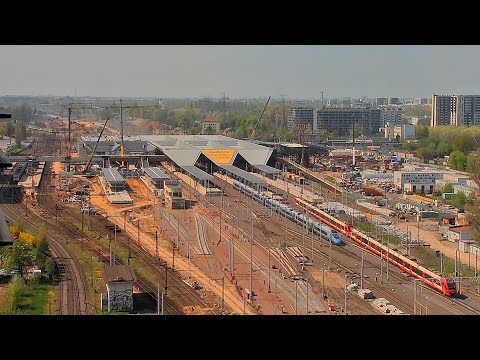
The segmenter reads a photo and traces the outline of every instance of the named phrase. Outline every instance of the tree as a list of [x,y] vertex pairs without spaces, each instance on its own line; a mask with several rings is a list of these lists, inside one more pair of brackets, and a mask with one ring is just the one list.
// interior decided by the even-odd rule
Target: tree
[[26,242],[21,239],[18,239],[14,241],[13,245],[5,248],[3,252],[3,256],[6,261],[6,268],[9,270],[16,270],[23,277],[28,267],[33,266],[34,262],[34,257],[32,249]]
[[464,192],[463,191],[459,191],[461,192],[456,193],[453,199],[452,200],[452,204],[458,209],[464,209],[467,201],[467,198]]
[[50,280],[52,279],[55,271],[55,263],[53,258],[52,257],[48,257],[45,262],[44,273]]
[[453,150],[449,157],[448,164],[448,166],[452,169],[458,170],[463,172],[466,168],[467,158],[464,153],[458,150]]
[[416,131],[417,137],[417,139],[425,139],[429,137],[429,128],[426,126],[420,126],[422,127],[417,127],[417,133]]
[[25,292],[26,288],[24,279],[19,276],[14,276],[14,277],[8,286],[8,295],[7,310],[7,314],[18,314],[22,297]]
[[466,168],[467,172],[474,173],[480,170],[480,151],[476,150],[478,151],[476,153],[468,154],[467,157],[467,164]]
[[452,151],[453,149],[451,144],[444,142],[440,142],[437,147],[437,150],[438,156],[443,157],[450,154]]
[[453,193],[454,191],[453,185],[451,183],[447,182],[444,186],[443,189],[443,193]]
[[42,237],[38,239],[37,244],[35,250],[35,263],[38,268],[44,272],[46,268],[46,261],[51,255],[50,251],[48,247],[48,243],[45,237]]
[[423,160],[425,163],[428,159],[429,160],[433,159],[434,155],[434,152],[430,149],[426,147],[422,147],[417,150],[417,156]]
[[12,137],[15,133],[15,128],[12,124],[10,120],[6,122],[5,129],[5,135]]
[[453,140],[453,149],[456,150],[460,151],[465,154],[469,153],[473,149],[474,145],[472,136],[467,132],[463,132],[456,135]]
[[18,122],[15,128],[15,141],[18,146],[21,146],[21,142],[25,139],[25,136],[26,130],[24,130],[24,125],[23,125],[19,123]]

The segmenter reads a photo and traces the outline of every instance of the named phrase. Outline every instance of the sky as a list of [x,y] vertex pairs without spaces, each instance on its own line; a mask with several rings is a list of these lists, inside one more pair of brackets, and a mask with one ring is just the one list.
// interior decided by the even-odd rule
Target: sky
[[433,94],[480,94],[480,45],[438,45],[214,45],[91,45],[0,45],[0,95],[36,95],[119,97],[178,97],[222,97],[224,91],[229,98],[273,97],[278,98],[283,94],[292,99],[320,99],[322,90],[325,98],[362,97],[429,97]]

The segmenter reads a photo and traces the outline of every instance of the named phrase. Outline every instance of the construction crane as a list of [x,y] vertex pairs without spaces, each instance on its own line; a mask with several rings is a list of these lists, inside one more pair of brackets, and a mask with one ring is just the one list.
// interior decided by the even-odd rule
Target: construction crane
[[304,165],[304,150],[305,144],[304,146],[305,140],[305,130],[306,130],[305,126],[299,126],[297,130],[299,141],[302,147],[301,149],[301,153],[300,164],[303,165]]
[[255,126],[251,133],[250,139],[255,139],[256,131],[257,128],[260,122],[268,104],[271,97],[269,96],[261,114],[255,125]]
[[88,159],[84,171],[83,169],[83,174],[88,174],[91,164],[92,161],[98,145],[100,141],[102,135],[106,127],[109,118],[107,118],[100,132],[99,136],[91,153]]

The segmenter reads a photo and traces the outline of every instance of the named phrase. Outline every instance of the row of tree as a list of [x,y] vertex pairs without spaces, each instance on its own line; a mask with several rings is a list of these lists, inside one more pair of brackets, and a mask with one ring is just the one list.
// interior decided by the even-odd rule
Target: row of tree
[[36,235],[24,230],[24,226],[22,220],[17,220],[14,224],[9,227],[14,240],[13,245],[4,247],[1,252],[2,261],[4,268],[16,274],[8,286],[8,297],[5,308],[1,309],[3,313],[10,314],[16,314],[21,312],[20,306],[22,297],[28,292],[30,286],[36,283],[31,281],[25,281],[28,269],[34,266],[42,271],[42,276],[52,281],[55,269],[55,263],[50,252],[46,238],[46,228],[44,224]]

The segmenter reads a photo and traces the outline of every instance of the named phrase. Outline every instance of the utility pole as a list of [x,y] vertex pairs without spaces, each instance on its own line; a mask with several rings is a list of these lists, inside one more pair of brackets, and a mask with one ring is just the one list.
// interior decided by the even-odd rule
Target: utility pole
[[268,291],[269,293],[271,292],[270,281],[270,271],[271,267],[270,262],[270,251],[271,251],[269,247],[268,250],[268,287],[269,287]]
[[[160,285],[161,284],[157,283],[157,315],[161,314],[160,313]],[[162,309],[163,311],[163,306]]]
[[310,314],[309,313],[309,305],[308,298],[309,300],[308,293],[308,289],[309,291],[308,284],[308,277],[306,280],[306,315]]
[[364,250],[362,250],[361,267],[361,272],[360,277],[361,275],[360,284],[360,288],[363,289],[363,281],[364,277],[363,273],[364,269]]
[[162,291],[161,298],[161,315],[164,315],[164,294]]
[[222,291],[221,308],[221,312],[223,315],[224,311],[224,277],[222,277]]
[[253,281],[252,277],[253,269],[253,245],[254,235],[253,216],[251,219],[251,232],[250,251],[250,300],[251,304],[253,300]]
[[140,244],[140,221],[138,218],[137,223],[137,242],[139,246]]
[[295,315],[298,315],[298,281],[295,281]]
[[275,293],[274,310],[274,315],[278,314],[277,313],[277,278],[275,278]]
[[155,234],[155,257],[158,258],[158,232],[156,229]]
[[180,226],[179,221],[179,215],[177,212],[177,239],[176,239],[177,241],[176,248],[179,249],[179,230]]

